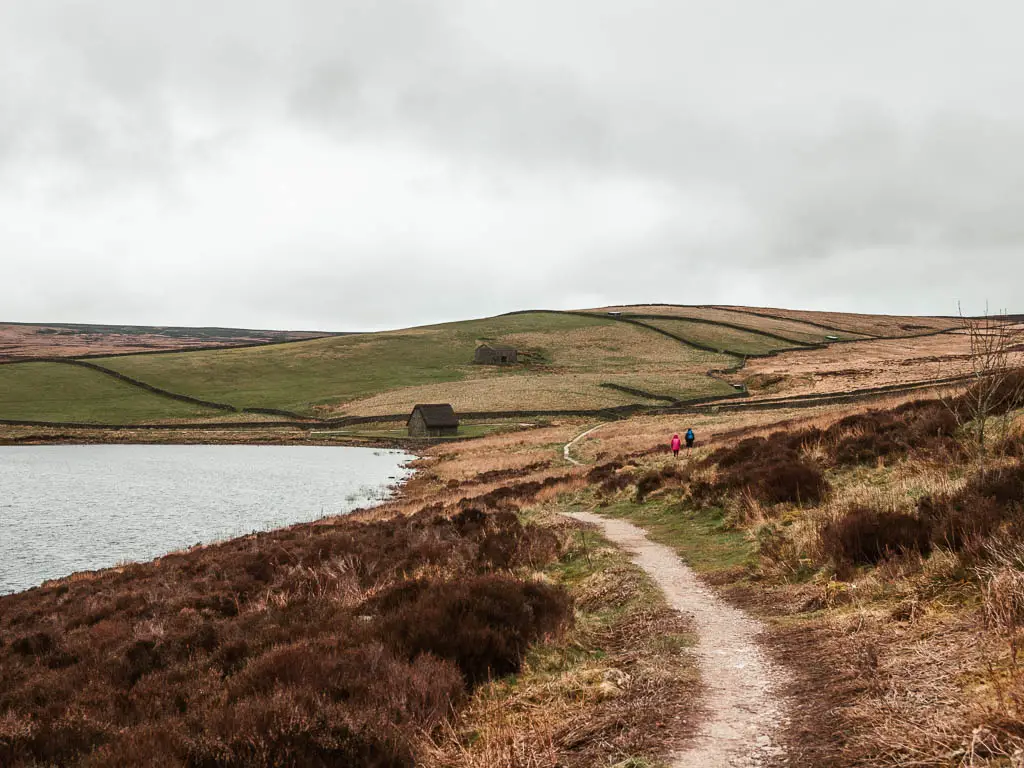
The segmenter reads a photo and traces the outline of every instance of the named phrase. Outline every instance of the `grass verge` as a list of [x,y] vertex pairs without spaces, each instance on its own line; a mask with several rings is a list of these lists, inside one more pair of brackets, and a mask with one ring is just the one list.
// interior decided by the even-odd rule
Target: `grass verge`
[[600,508],[600,514],[626,519],[647,530],[652,540],[673,548],[686,563],[698,573],[707,574],[748,569],[756,564],[756,545],[748,534],[729,525],[721,508],[696,509],[679,500],[655,500],[642,504],[631,501],[621,500]]

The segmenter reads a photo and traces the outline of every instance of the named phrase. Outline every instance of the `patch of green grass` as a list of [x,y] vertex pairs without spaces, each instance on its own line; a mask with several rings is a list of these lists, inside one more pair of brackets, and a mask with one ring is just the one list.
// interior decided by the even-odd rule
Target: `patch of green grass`
[[[99,358],[99,364],[164,390],[242,408],[269,408],[331,418],[342,414],[405,413],[416,402],[451,402],[461,411],[597,408],[638,402],[650,404],[646,397],[600,388],[605,381],[684,399],[731,391],[724,383],[704,376],[706,369],[720,366],[730,358],[689,348],[651,330],[605,318],[542,311],[379,333],[353,334],[269,346]],[[106,393],[95,407],[111,422],[191,416],[197,411],[170,402],[140,415],[138,401],[150,398],[145,392],[115,389],[126,393],[125,408],[116,408],[116,394]],[[12,410],[31,411],[38,420],[65,421],[67,410],[58,400],[35,399],[32,387],[13,388],[8,398]],[[510,366],[474,365],[473,358],[477,342],[490,339],[512,344],[523,352],[523,362]],[[465,436],[484,434],[489,430],[468,428]]]
[[600,509],[601,514],[626,519],[648,531],[652,540],[674,548],[683,560],[697,572],[708,573],[752,565],[755,561],[756,545],[744,531],[727,527],[722,509],[716,508],[693,510],[679,502],[652,501],[645,504],[622,502]]
[[757,333],[743,331],[726,327],[680,319],[661,318],[657,319],[643,318],[643,323],[669,332],[698,344],[712,347],[721,351],[739,355],[760,355],[783,349],[790,349],[797,345]]
[[95,371],[59,363],[32,362],[0,366],[0,418],[12,420],[121,424],[162,420],[222,417],[223,412],[162,397]]
[[667,764],[659,761],[653,762],[645,758],[635,757],[631,757],[616,763],[609,768],[661,768]]
[[664,653],[677,654],[693,649],[698,645],[699,637],[696,633],[670,633],[657,637],[652,640],[652,646],[656,649]]
[[608,540],[591,530],[580,529],[572,531],[570,543],[561,559],[547,567],[546,573],[559,583],[571,589],[590,576],[624,560],[621,552],[615,548]]

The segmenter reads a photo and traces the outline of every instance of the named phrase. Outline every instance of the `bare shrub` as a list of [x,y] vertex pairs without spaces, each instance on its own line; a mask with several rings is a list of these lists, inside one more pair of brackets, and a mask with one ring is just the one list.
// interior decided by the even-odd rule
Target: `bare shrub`
[[753,488],[758,499],[770,503],[778,503],[787,502],[813,505],[821,502],[828,493],[828,484],[819,468],[798,460],[783,459],[757,469],[748,476],[745,482],[747,488]]
[[17,638],[11,644],[11,650],[23,656],[42,656],[51,652],[57,646],[57,641],[51,633],[45,632],[37,632]]
[[[389,645],[399,649],[413,659],[426,652],[453,662],[459,667],[469,684],[474,685],[496,676],[503,676],[519,670],[525,650],[533,641],[557,630],[568,614],[569,599],[564,590],[539,583],[523,583],[496,576],[483,576],[464,582],[426,585],[392,614],[385,617],[382,636]],[[411,591],[403,589],[403,595],[413,595]]]
[[919,513],[932,524],[934,542],[958,552],[982,554],[986,541],[1006,523],[1020,524],[1024,513],[1024,466],[1018,464],[973,476],[962,489],[954,493],[936,497],[930,496],[923,497],[918,504]]
[[765,504],[790,503],[814,505],[821,502],[827,495],[829,486],[821,470],[797,458],[792,453],[780,456],[768,458],[755,463],[735,465],[727,471],[720,473],[716,486],[721,490],[737,491]]
[[844,466],[874,463],[911,454],[940,454],[956,455],[960,447],[955,435],[959,426],[956,418],[939,400],[928,400],[908,403],[888,411],[870,411],[848,417],[831,426],[824,434],[832,446],[831,453],[837,465]]
[[927,522],[913,515],[861,506],[852,508],[841,517],[823,526],[819,532],[821,551],[838,563],[849,563],[857,565],[876,564],[890,556],[914,552],[927,556],[931,550],[931,528]]
[[636,485],[636,499],[638,503],[643,503],[648,495],[663,486],[664,479],[658,470],[648,472],[641,476]]
[[749,438],[734,446],[716,450],[705,460],[704,465],[717,464],[718,472],[715,481],[706,487],[691,487],[691,495],[713,498],[728,492],[735,492],[766,504],[774,504],[786,502],[800,504],[818,504],[828,495],[829,487],[821,469],[805,460],[794,446],[800,442],[787,444],[780,439]]
[[[990,314],[987,310],[981,318],[964,318],[961,312],[961,327],[969,337],[971,370],[970,384],[962,394],[948,403],[950,410],[961,423],[971,427],[972,443],[981,472],[985,469],[989,423],[990,417],[1005,415],[1024,404],[1024,332],[1003,313]],[[1004,437],[1009,425],[1005,419],[1002,424]]]

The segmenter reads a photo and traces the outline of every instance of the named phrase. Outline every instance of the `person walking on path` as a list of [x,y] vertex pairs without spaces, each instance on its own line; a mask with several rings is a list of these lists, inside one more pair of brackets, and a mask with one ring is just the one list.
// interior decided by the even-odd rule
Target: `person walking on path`
[[685,438],[686,444],[688,450],[692,450],[695,440],[695,435],[692,428],[688,428],[685,434]]
[[671,440],[671,449],[673,453],[674,457],[678,457],[679,451],[681,447],[681,442],[678,434],[675,434]]

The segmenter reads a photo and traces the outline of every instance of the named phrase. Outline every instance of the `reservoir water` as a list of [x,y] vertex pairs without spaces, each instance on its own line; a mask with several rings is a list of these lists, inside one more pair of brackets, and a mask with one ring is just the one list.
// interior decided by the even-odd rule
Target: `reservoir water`
[[410,455],[399,451],[344,447],[91,445],[0,447],[0,594],[26,589],[52,578],[112,566],[124,561],[144,561],[178,549],[347,512],[386,500],[392,486],[408,477]]

